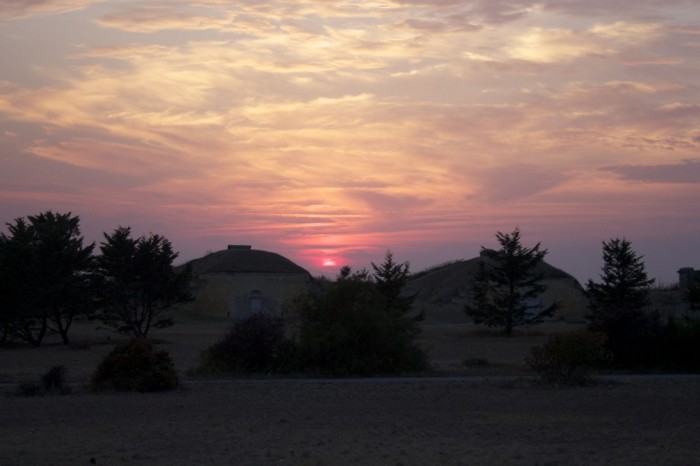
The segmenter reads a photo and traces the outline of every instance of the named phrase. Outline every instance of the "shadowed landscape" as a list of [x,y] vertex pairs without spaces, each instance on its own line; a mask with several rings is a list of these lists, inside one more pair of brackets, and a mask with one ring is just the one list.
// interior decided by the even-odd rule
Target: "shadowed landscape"
[[581,325],[555,321],[530,330],[520,330],[511,339],[467,323],[426,323],[418,342],[429,351],[434,371],[439,374],[523,377],[466,381],[354,379],[344,380],[262,379],[237,378],[196,384],[186,373],[197,364],[198,353],[222,337],[230,320],[183,314],[176,314],[176,326],[159,331],[155,347],[170,351],[180,376],[192,382],[173,392],[142,394],[92,393],[83,388],[98,362],[121,337],[94,332],[94,323],[76,323],[73,346],[63,346],[54,335],[41,348],[19,347],[0,350],[1,382],[34,379],[52,365],[65,364],[73,389],[72,395],[32,398],[0,397],[2,452],[0,464],[55,465],[98,464],[347,464],[694,464],[700,451],[695,434],[700,428],[700,378],[649,377],[580,387],[558,388],[539,384],[523,360],[531,346],[543,343],[550,333]]

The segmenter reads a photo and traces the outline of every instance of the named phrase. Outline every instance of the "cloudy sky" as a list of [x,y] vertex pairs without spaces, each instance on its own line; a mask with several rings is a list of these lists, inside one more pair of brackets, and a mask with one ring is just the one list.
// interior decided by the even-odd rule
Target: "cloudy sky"
[[136,234],[161,233],[171,239],[184,261],[238,242],[281,253],[315,273],[333,276],[341,264],[362,267],[381,260],[387,248],[416,271],[443,262],[478,255],[480,246],[495,247],[494,232],[521,229],[526,246],[540,241],[549,251],[548,261],[582,279],[597,278],[601,265],[601,241],[624,235],[645,258],[649,275],[669,284],[680,266],[700,267],[700,10],[697,0],[329,0],[239,1],[3,0],[0,4],[0,222],[50,209],[80,215],[84,234],[91,242],[120,225],[131,225]]

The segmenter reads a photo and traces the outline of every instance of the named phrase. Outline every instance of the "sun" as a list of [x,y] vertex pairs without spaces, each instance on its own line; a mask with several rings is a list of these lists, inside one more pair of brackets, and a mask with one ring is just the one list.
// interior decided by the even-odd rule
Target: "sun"
[[322,261],[322,265],[325,267],[332,267],[336,266],[336,261],[333,259],[331,259],[327,258]]

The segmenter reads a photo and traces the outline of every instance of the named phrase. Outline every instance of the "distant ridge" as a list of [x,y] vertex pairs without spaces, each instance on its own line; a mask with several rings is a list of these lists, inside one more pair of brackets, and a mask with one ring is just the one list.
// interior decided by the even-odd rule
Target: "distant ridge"
[[[415,308],[424,310],[427,322],[443,322],[447,323],[470,322],[463,310],[465,304],[470,299],[473,277],[477,273],[481,257],[466,260],[459,260],[438,265],[420,272],[412,276],[407,286],[407,293],[416,294]],[[541,296],[542,301],[546,304],[555,300],[562,302],[562,308],[554,317],[570,320],[581,320],[586,313],[587,301],[582,286],[573,276],[558,268],[543,262],[536,270],[544,275],[544,284],[549,288]]]

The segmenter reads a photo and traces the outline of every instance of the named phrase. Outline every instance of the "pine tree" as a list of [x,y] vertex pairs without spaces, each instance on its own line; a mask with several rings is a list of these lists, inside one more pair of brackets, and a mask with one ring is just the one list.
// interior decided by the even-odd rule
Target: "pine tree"
[[602,283],[596,283],[589,279],[587,285],[587,293],[589,297],[592,312],[590,316],[594,327],[599,325],[618,314],[640,311],[649,301],[649,288],[654,283],[654,279],[649,279],[646,272],[643,257],[639,256],[632,250],[630,240],[616,238],[603,243],[603,259],[604,263],[601,276]]
[[537,297],[546,290],[546,286],[542,284],[543,276],[534,270],[542,262],[548,250],[540,250],[540,242],[530,249],[521,244],[520,231],[516,228],[512,234],[497,233],[496,237],[502,248],[495,250],[482,247],[481,261],[472,288],[473,302],[465,306],[465,312],[477,324],[484,324],[490,327],[502,327],[506,335],[511,335],[514,327],[532,325],[540,323],[547,317],[551,317],[560,305],[557,301],[545,307]]
[[604,263],[601,276],[602,283],[596,283],[589,279],[586,292],[590,302],[591,312],[588,316],[591,330],[604,332],[607,336],[607,344],[617,365],[629,368],[652,366],[658,362],[659,341],[662,329],[657,312],[648,313],[643,309],[649,302],[649,288],[655,281],[648,278],[642,256],[637,255],[628,240],[616,238],[603,243],[603,257]]
[[379,292],[386,300],[385,308],[389,313],[402,316],[411,311],[415,296],[405,294],[404,289],[408,282],[410,275],[410,268],[408,263],[398,263],[394,262],[392,251],[387,251],[384,262],[379,265],[372,263],[371,264],[374,271],[373,276],[376,287]]

